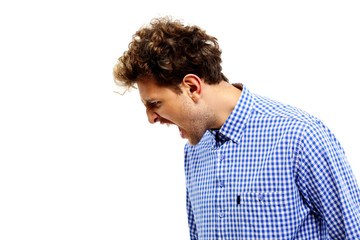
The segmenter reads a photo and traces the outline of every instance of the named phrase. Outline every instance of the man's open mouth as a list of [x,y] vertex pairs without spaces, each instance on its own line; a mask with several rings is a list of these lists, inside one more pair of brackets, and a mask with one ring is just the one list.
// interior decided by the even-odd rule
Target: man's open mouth
[[186,135],[184,130],[172,122],[165,119],[161,119],[160,122],[160,124],[166,124],[168,126],[172,125],[176,125],[178,127],[181,138],[184,138],[182,139],[186,138]]

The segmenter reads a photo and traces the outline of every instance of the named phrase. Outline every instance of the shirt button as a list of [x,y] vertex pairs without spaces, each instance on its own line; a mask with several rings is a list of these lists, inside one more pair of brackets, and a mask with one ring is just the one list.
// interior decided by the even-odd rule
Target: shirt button
[[219,215],[220,218],[223,218],[225,216],[224,212],[220,212]]
[[224,186],[224,181],[220,180],[219,185],[222,189],[225,185]]
[[260,194],[258,196],[258,201],[261,202],[264,200],[264,195]]

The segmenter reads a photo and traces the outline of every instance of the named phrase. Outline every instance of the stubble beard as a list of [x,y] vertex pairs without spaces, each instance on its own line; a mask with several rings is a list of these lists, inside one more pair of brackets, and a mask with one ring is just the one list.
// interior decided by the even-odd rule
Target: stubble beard
[[194,111],[192,111],[192,116],[189,117],[189,122],[191,123],[186,133],[187,133],[188,136],[187,136],[189,144],[193,146],[197,145],[201,140],[206,131],[211,128],[213,120],[214,119],[212,114],[210,114],[210,112],[203,108],[200,112]]

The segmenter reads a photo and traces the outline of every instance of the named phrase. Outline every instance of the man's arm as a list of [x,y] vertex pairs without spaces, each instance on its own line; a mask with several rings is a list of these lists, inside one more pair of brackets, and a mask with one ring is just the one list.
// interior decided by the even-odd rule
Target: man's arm
[[194,216],[192,209],[190,200],[188,190],[186,190],[186,203],[188,219],[188,223],[190,232],[190,239],[193,240],[197,240],[198,238],[196,226]]
[[300,148],[298,158],[300,162],[296,179],[298,187],[309,207],[325,221],[331,239],[360,239],[360,190],[346,157],[344,151],[335,137],[320,121],[318,121],[308,126],[304,133],[300,142]]
[[[190,233],[190,239],[193,240],[197,240],[198,238],[197,230],[194,215],[191,204],[190,197],[188,187],[187,185],[186,187],[186,204],[188,220],[188,224]],[[188,178],[189,176],[190,167],[189,150],[189,146],[187,143],[184,148],[184,166],[186,178],[186,185],[188,184],[189,180]]]

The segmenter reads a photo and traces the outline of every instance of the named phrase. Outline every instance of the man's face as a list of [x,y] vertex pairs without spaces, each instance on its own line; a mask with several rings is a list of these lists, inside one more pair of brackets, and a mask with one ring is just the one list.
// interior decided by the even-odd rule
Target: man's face
[[146,108],[146,112],[149,122],[152,123],[160,122],[162,124],[175,124],[179,129],[180,134],[182,138],[187,138],[191,145],[196,145],[201,139],[206,130],[206,126],[204,120],[206,120],[205,115],[202,111],[187,93],[188,89],[184,87],[180,86],[182,93],[178,94],[172,89],[168,87],[157,86],[153,80],[139,80],[137,83],[141,99]]

